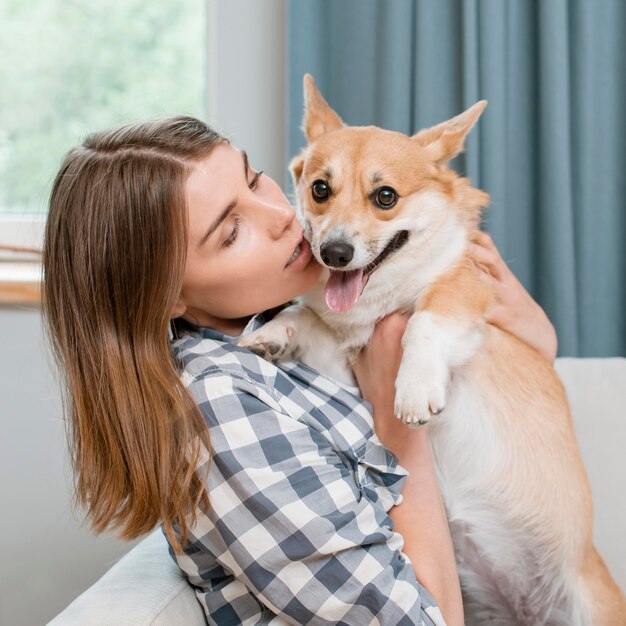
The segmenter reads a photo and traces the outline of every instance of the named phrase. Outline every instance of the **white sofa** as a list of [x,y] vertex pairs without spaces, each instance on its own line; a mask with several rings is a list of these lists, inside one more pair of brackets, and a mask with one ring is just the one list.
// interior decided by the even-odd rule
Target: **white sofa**
[[[595,542],[620,586],[626,587],[626,358],[584,359],[563,358],[557,360],[556,367],[567,389],[580,445],[593,488],[595,505]],[[56,626],[200,626],[206,624],[203,612],[193,592],[169,556],[165,540],[160,531],[155,531],[137,545],[97,582],[80,596],[49,624]]]

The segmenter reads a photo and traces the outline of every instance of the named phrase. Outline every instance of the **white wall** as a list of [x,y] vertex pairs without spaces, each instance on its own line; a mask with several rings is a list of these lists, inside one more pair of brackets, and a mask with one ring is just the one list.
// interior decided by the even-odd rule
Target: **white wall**
[[[98,578],[129,546],[108,536],[94,538],[70,511],[70,481],[67,466],[59,388],[52,377],[42,341],[41,318],[38,308],[0,306],[0,498],[3,513],[0,518],[0,626],[31,626],[45,623]],[[286,180],[284,83],[285,79],[284,34],[285,0],[250,2],[246,0],[209,0],[209,121],[229,136],[237,146],[248,151],[253,167],[262,169],[284,186]]]
[[72,512],[70,506],[70,479],[66,464],[64,430],[59,389],[52,376],[44,346],[39,308],[1,306],[0,313],[0,498],[2,505],[0,520],[0,623],[4,626],[31,626],[45,623],[103,573],[129,546],[108,536],[94,538],[86,528],[80,526],[80,516]]
[[209,122],[232,139],[236,147],[247,150],[252,167],[263,170],[285,189],[287,178],[285,85],[286,81],[286,39],[285,34],[286,12],[286,0],[266,0],[254,2],[247,0],[209,0],[208,27],[209,55],[209,73],[208,94]]

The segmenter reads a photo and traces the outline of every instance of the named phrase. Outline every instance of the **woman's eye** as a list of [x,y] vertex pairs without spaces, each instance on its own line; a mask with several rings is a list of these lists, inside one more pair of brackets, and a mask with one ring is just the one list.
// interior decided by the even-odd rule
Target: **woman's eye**
[[396,191],[392,188],[388,186],[385,186],[378,189],[374,194],[373,200],[375,205],[382,209],[389,209],[395,206],[398,200],[398,195]]
[[251,190],[255,190],[258,184],[258,182],[263,173],[263,170],[256,172],[253,169],[254,176],[252,180],[249,184],[249,187]]
[[240,222],[239,218],[236,218],[234,226],[230,236],[224,241],[223,246],[228,247],[234,243],[237,238],[239,231]]
[[311,187],[312,191],[312,195],[314,200],[319,203],[324,202],[330,197],[330,188],[324,180],[318,179],[313,182]]

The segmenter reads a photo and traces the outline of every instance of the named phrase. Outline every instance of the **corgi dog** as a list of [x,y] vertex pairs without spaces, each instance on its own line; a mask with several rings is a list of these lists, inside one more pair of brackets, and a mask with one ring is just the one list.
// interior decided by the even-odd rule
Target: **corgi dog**
[[274,361],[294,356],[321,372],[347,384],[354,384],[350,362],[371,337],[377,320],[397,310],[411,313],[403,339],[403,356],[396,382],[395,413],[410,425],[429,424],[429,436],[454,545],[467,625],[626,626],[626,600],[592,543],[592,504],[589,484],[579,453],[565,391],[552,365],[536,351],[512,335],[484,321],[494,299],[493,288],[479,277],[466,251],[489,197],[451,169],[447,163],[463,149],[465,138],[487,105],[483,100],[455,118],[411,136],[372,127],[348,127],[330,107],[306,75],[304,131],[309,145],[290,164],[296,190],[298,216],[313,254],[325,269],[319,284],[295,304],[287,307],[261,328],[241,338],[240,344]]

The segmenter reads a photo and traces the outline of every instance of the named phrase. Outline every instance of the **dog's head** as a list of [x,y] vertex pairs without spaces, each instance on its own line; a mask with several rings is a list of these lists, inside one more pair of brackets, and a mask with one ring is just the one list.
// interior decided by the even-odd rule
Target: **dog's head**
[[298,211],[313,252],[318,261],[331,270],[325,293],[326,302],[331,310],[347,311],[355,304],[370,275],[411,238],[421,238],[428,246],[428,235],[438,230],[453,211],[467,227],[477,227],[481,209],[488,201],[488,194],[470,187],[467,180],[456,175],[447,163],[463,149],[465,137],[487,105],[485,101],[479,102],[457,117],[411,136],[374,127],[347,127],[318,92],[310,75],[304,76],[305,108],[303,128],[309,145],[290,164],[298,201]]

